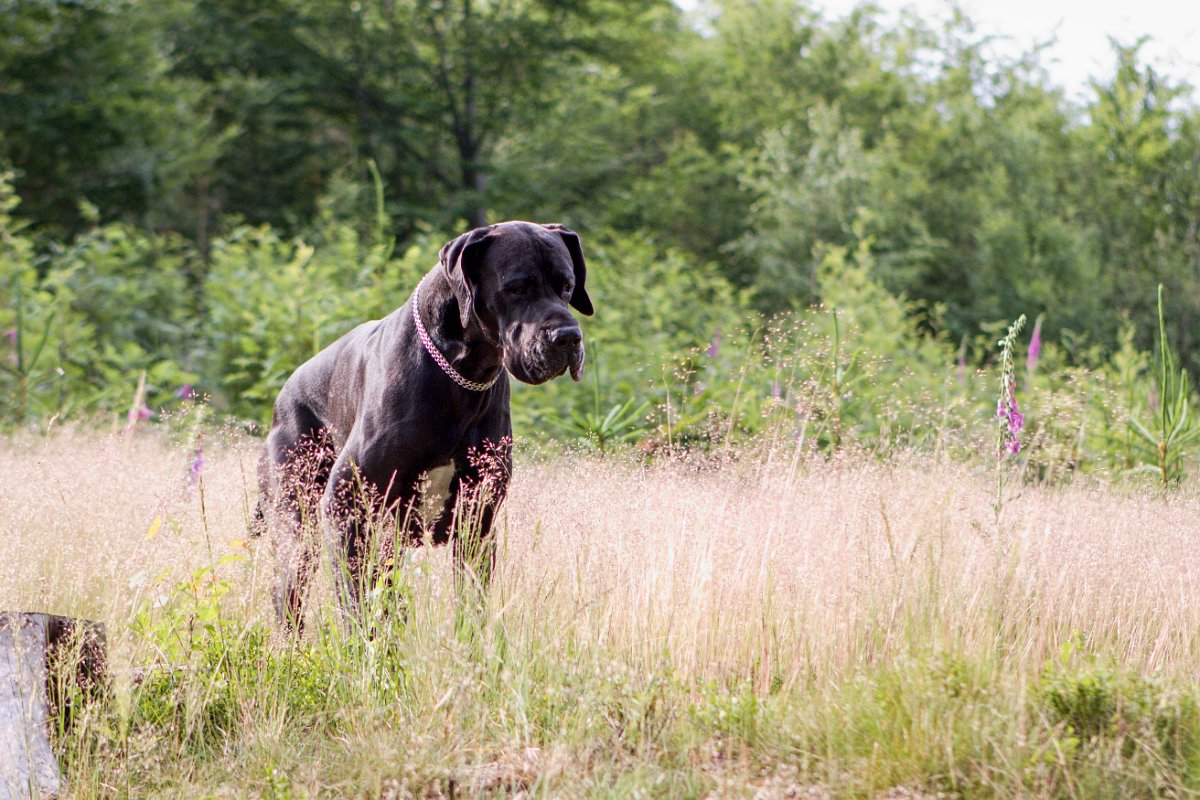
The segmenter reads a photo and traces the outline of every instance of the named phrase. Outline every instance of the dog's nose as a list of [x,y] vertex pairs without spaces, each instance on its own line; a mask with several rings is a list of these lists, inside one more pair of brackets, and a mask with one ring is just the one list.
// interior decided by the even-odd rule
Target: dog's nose
[[561,348],[567,348],[577,346],[582,340],[582,332],[577,324],[571,324],[554,329],[549,332],[549,341],[554,347]]

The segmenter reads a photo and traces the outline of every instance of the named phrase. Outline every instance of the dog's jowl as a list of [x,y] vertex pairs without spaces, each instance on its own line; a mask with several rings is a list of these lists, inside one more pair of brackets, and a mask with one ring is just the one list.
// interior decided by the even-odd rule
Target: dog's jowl
[[[462,568],[464,546],[454,532],[469,528],[479,537],[481,571],[489,574],[496,553],[490,532],[494,515],[504,497],[511,470],[511,431],[508,374],[525,383],[539,384],[569,372],[578,381],[585,363],[582,333],[569,308],[591,316],[593,308],[585,287],[586,267],[578,236],[560,225],[507,222],[467,232],[442,247],[438,264],[423,277],[406,303],[383,319],[363,323],[300,366],[285,383],[275,403],[273,420],[260,466],[260,499],[254,529],[270,530],[276,553],[275,606],[281,623],[299,628],[305,591],[323,532],[344,611],[358,613],[365,567],[381,561],[374,535],[380,520],[394,520],[395,546],[404,546],[428,535],[434,543],[455,542],[455,568]],[[441,504],[432,508],[427,490],[436,481]]]

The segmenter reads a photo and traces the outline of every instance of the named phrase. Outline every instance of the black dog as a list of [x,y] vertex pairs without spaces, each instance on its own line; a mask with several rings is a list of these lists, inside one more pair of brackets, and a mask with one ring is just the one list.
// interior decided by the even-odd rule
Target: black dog
[[[303,595],[314,564],[315,528],[324,529],[344,611],[358,612],[370,517],[381,510],[403,523],[397,533],[400,544],[420,535],[424,520],[420,512],[434,480],[450,476],[440,514],[428,529],[435,544],[455,540],[456,517],[468,512],[481,537],[488,572],[496,554],[490,531],[495,512],[503,500],[511,467],[510,392],[505,370],[524,383],[541,384],[568,371],[578,381],[584,362],[582,334],[567,305],[589,316],[594,310],[585,288],[586,266],[577,234],[559,225],[508,222],[470,231],[442,247],[438,266],[425,275],[408,302],[384,319],[361,324],[298,368],[280,391],[260,468],[261,499],[252,528],[258,533],[269,526],[276,549],[275,608],[281,622],[296,629],[301,625]],[[462,566],[462,547],[455,546],[455,563]]]

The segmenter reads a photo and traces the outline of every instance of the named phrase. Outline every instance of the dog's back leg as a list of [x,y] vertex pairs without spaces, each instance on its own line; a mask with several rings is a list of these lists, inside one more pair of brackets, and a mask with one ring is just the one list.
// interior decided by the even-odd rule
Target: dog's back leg
[[348,621],[361,621],[364,590],[364,569],[369,547],[369,499],[363,495],[368,489],[359,472],[353,440],[341,452],[331,471],[322,502],[322,510],[325,539],[338,598],[342,611]]
[[266,447],[258,460],[257,469],[258,494],[254,509],[247,525],[247,533],[250,538],[259,538],[268,531],[266,510],[269,503],[271,464]]
[[293,409],[282,425],[278,420],[268,437],[264,454],[264,488],[260,506],[266,528],[270,529],[275,561],[273,599],[277,619],[282,626],[299,633],[303,625],[303,607],[308,584],[316,564],[316,551],[319,546],[319,502],[333,459],[333,449],[326,430],[309,410],[301,406]]

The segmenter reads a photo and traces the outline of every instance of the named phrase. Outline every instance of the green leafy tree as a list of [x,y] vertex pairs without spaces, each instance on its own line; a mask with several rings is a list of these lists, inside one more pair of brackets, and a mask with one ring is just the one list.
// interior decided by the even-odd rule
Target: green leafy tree
[[332,71],[333,83],[344,93],[362,150],[376,160],[390,189],[397,189],[401,202],[426,206],[435,197],[445,210],[436,221],[445,224],[464,217],[471,226],[487,224],[494,151],[505,131],[524,124],[546,111],[553,93],[546,90],[556,81],[568,79],[567,68],[583,61],[604,63],[619,38],[615,32],[635,30],[669,5],[661,0],[646,4],[528,0],[493,2],[486,0],[369,0],[352,4],[289,3],[296,38]]
[[24,216],[35,225],[73,233],[91,224],[79,207],[85,198],[104,220],[122,219],[150,227],[186,226],[186,198],[221,147],[221,138],[214,135],[204,105],[207,88],[197,83],[173,79],[162,33],[165,4],[90,2],[7,2],[0,12],[0,158],[16,171],[16,186],[24,201]]
[[1141,41],[1131,46],[1114,45],[1118,66],[1112,79],[1093,83],[1095,97],[1087,109],[1091,123],[1079,133],[1086,170],[1082,178],[1081,219],[1096,228],[1104,272],[1123,308],[1128,309],[1139,332],[1139,345],[1148,349],[1157,326],[1153,286],[1164,282],[1173,296],[1173,340],[1194,366],[1199,294],[1200,241],[1195,222],[1200,205],[1200,183],[1194,175],[1200,149],[1197,144],[1197,112],[1194,104],[1182,103],[1182,91],[1140,59]]
[[755,284],[762,307],[775,311],[790,307],[805,307],[818,299],[817,270],[821,257],[816,244],[836,245],[848,243],[852,239],[851,226],[861,208],[873,207],[872,186],[879,159],[865,151],[860,131],[845,126],[836,108],[817,106],[810,111],[806,137],[800,137],[790,129],[766,134],[762,148],[743,179],[758,198],[751,210],[752,225],[736,246],[757,265]]

